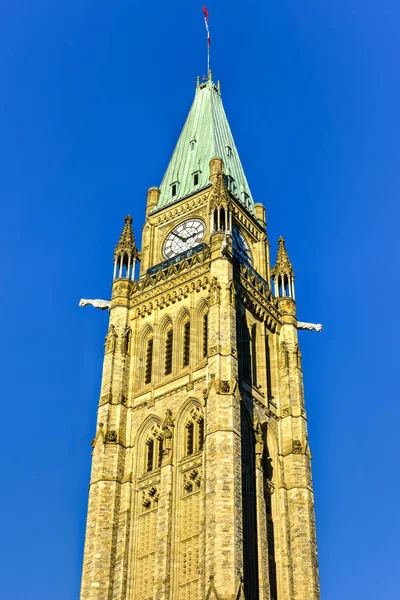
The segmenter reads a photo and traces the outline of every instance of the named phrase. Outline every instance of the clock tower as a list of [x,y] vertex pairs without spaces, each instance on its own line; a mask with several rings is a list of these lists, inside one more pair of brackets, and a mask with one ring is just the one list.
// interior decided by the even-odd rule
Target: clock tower
[[81,594],[81,600],[319,600],[319,588],[311,469],[298,334],[293,271],[282,237],[279,241],[276,263],[272,268],[264,205],[254,202],[224,110],[219,82],[215,85],[210,74],[203,83],[198,78],[194,100],[160,187],[149,188],[140,253],[134,240],[131,216],[127,218],[114,254],[114,273],[96,430],[92,443],[93,453]]

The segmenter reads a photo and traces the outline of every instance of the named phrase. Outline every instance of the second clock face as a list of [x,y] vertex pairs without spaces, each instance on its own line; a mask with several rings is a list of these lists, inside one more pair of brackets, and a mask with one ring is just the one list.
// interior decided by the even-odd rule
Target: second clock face
[[164,243],[163,250],[163,254],[166,259],[168,259],[188,250],[201,243],[205,234],[205,223],[199,219],[190,219],[181,223],[172,230],[168,235]]

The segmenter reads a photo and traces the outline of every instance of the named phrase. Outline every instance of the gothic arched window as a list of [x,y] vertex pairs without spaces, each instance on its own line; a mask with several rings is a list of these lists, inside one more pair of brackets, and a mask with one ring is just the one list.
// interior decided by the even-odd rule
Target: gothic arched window
[[151,472],[161,467],[163,452],[163,439],[160,432],[159,427],[155,425],[152,429],[148,437],[146,442],[145,463],[145,472]]
[[196,406],[191,411],[189,417],[186,422],[185,441],[185,455],[188,456],[202,450],[204,445],[204,419],[200,411]]

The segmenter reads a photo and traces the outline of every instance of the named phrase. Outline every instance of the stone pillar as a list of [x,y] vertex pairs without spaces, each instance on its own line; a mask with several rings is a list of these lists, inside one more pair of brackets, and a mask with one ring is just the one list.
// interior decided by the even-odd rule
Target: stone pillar
[[155,597],[158,600],[169,600],[170,596],[171,581],[170,580],[172,519],[173,467],[171,463],[163,464],[161,471],[160,494],[159,500],[157,520],[157,546],[155,570]]
[[[81,600],[98,600],[123,599],[126,586],[126,547],[124,558],[115,571],[118,536],[129,536],[129,519],[126,515],[129,511],[130,494],[126,494],[127,486],[123,491],[122,486],[126,484],[124,480],[126,445],[126,421],[127,417],[126,396],[128,387],[129,357],[125,343],[128,320],[128,300],[131,282],[127,280],[118,280],[113,283],[112,300],[110,314],[110,325],[106,340],[101,392],[95,438],[92,443],[93,455],[89,497],[81,593]],[[113,593],[115,579],[118,580],[119,595]],[[121,501],[125,515],[125,521],[120,519],[121,509]]]
[[235,308],[231,302],[230,285],[233,275],[232,265],[227,258],[220,257],[216,247],[212,253],[209,315],[208,390],[206,413],[205,460],[204,468],[205,478],[205,558],[205,582],[212,580],[220,599],[233,599],[236,591],[238,576],[243,574],[241,473],[240,399],[237,387],[236,317]]
[[310,456],[307,433],[306,414],[303,406],[301,372],[298,359],[298,343],[294,301],[288,298],[280,300],[279,307],[282,314],[282,324],[281,336],[287,350],[289,359],[286,369],[286,382],[282,389],[283,395],[287,395],[286,399],[281,397],[283,407],[281,416],[280,429],[281,448],[284,476],[287,498],[287,509],[293,572],[293,591],[295,600],[319,600],[319,586],[312,483],[311,478]]

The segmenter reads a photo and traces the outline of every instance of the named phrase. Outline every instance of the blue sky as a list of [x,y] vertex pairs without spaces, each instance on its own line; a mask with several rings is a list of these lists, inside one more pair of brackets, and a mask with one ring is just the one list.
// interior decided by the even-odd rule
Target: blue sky
[[[109,298],[113,250],[127,213],[133,214],[136,238],[140,240],[147,188],[159,184],[193,98],[196,76],[206,73],[206,44],[200,1],[140,2],[130,0],[0,1],[0,129],[1,251],[3,339],[0,349],[2,370],[1,537],[2,597],[17,600],[72,600],[78,597],[90,466],[90,441],[94,434],[107,314],[77,307],[80,297]],[[324,332],[300,332],[314,477],[322,596],[324,600],[387,599],[398,598],[399,472],[397,465],[399,408],[398,373],[398,322],[399,116],[399,4],[388,0],[221,1],[209,1],[213,77],[221,79],[224,104],[255,201],[265,203],[273,253],[280,234],[284,236],[295,269],[299,319],[324,323]]]

